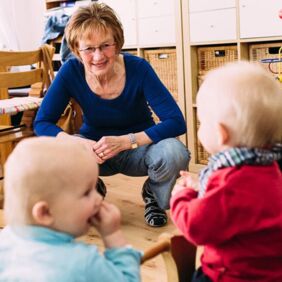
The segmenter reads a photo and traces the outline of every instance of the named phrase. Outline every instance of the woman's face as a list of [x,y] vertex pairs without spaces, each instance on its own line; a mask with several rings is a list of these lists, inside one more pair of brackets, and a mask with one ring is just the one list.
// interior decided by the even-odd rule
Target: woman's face
[[106,75],[112,71],[115,61],[117,57],[116,46],[112,33],[109,29],[107,33],[101,32],[95,32],[92,36],[79,40],[78,45],[79,54],[83,64],[87,73],[98,76],[102,76]]

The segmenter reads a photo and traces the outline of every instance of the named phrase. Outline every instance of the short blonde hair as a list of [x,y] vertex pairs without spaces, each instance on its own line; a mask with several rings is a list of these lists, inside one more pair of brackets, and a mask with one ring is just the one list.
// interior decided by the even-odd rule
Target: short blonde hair
[[39,201],[45,201],[51,205],[56,199],[59,193],[70,191],[80,185],[81,177],[85,179],[84,171],[86,166],[90,169],[93,162],[93,166],[94,172],[90,171],[91,177],[97,177],[98,171],[95,159],[88,148],[78,142],[70,141],[63,141],[53,137],[32,137],[34,138],[25,139],[19,143],[10,155],[5,165],[4,192],[4,213],[7,224],[12,225],[18,225],[33,224],[32,209],[35,203]]
[[92,36],[96,31],[107,33],[108,30],[111,30],[116,44],[116,48],[118,53],[119,53],[123,46],[124,42],[124,37],[123,28],[121,23],[113,9],[107,5],[103,3],[93,3],[88,6],[83,7],[79,7],[73,14],[70,19],[67,25],[65,30],[65,34],[68,45],[72,52],[78,55],[78,41],[83,38],[88,38]]
[[217,123],[221,123],[226,126],[230,133],[236,146],[261,147],[272,145],[277,142],[281,142],[282,130],[282,94],[281,85],[275,80],[273,76],[260,66],[259,64],[242,61],[241,62],[229,63],[224,66],[209,72],[199,90],[197,97],[197,103],[201,103],[205,100],[208,103],[206,107]]

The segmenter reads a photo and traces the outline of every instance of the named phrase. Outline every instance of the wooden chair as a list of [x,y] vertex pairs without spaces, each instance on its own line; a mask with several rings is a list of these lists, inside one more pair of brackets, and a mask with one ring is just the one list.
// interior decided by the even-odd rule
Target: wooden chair
[[71,99],[69,103],[65,109],[63,115],[62,113],[61,117],[57,123],[57,125],[63,129],[66,133],[70,134],[74,134],[79,133],[79,130],[83,122],[83,113],[81,108],[77,102],[73,99]]
[[[12,126],[10,115],[20,111],[25,111],[24,114],[29,112],[25,110],[35,109],[39,107],[43,96],[43,92],[48,88],[54,76],[52,65],[52,59],[54,52],[54,47],[48,45],[44,45],[37,50],[31,51],[13,52],[15,51],[0,51],[0,164],[3,170],[3,165],[13,148],[14,144],[23,138],[28,137],[33,135],[32,124],[32,120],[27,127],[27,125],[21,124],[17,126]],[[29,87],[29,97],[21,97],[9,99],[8,89],[17,88],[20,87]],[[10,68],[22,66],[33,66],[33,69],[25,71],[16,71]]]
[[195,270],[196,254],[196,247],[186,240],[183,235],[173,235],[164,233],[160,235],[158,242],[144,252],[142,259],[142,263],[160,254],[161,254],[164,261],[167,273],[167,282],[187,282],[191,281],[193,274]]

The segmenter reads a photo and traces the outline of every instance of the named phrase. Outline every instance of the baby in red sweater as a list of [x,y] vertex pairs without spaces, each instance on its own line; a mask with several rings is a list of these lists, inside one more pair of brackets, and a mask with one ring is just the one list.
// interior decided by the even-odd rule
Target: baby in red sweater
[[229,64],[209,72],[199,90],[197,97],[197,108],[200,125],[198,136],[205,149],[212,155],[207,166],[200,174],[198,183],[192,180],[187,172],[181,172],[182,177],[175,186],[170,203],[172,219],[188,240],[195,244],[204,246],[204,250],[201,260],[201,268],[195,272],[193,281],[211,281],[234,282],[253,281],[260,282],[273,281],[282,282],[282,175],[276,161],[282,157],[281,150],[273,146],[281,140],[282,126],[282,95],[280,86],[269,73],[258,65],[245,62],[238,62]]

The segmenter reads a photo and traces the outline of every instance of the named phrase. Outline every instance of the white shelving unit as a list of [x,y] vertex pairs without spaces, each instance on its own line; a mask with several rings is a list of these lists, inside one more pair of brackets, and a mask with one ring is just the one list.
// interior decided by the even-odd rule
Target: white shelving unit
[[[101,0],[98,2],[104,2],[114,9],[120,18],[123,25],[125,37],[125,42],[124,49],[148,60],[153,66],[163,82],[168,88],[175,98],[184,115],[186,115],[185,110],[184,80],[183,75],[184,62],[183,58],[182,41],[181,1],[177,0],[123,0],[122,2],[115,0]],[[187,135],[180,136],[180,139],[187,146]]]
[[206,0],[182,0],[181,4],[183,27],[183,58],[185,62],[184,74],[185,82],[185,94],[188,131],[188,146],[192,154],[190,166],[190,170],[196,172],[203,167],[207,160],[208,156],[199,143],[197,136],[197,129],[198,123],[196,115],[197,111],[195,100],[200,82],[205,72],[212,68],[234,60],[244,60],[259,61],[263,58],[270,58],[277,57],[279,48],[282,44],[282,21],[278,15],[280,9],[282,9],[282,4],[280,0],[216,0],[212,1]]

